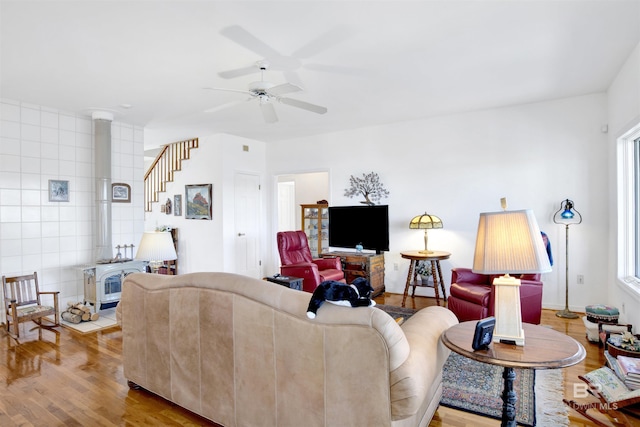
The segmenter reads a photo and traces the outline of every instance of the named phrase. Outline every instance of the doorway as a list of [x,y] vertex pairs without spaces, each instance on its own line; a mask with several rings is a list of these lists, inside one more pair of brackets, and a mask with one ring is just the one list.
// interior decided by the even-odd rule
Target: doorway
[[257,278],[261,278],[260,242],[259,235],[261,214],[260,213],[260,176],[238,172],[235,176],[235,201],[234,218],[235,228],[234,232],[235,244],[235,272],[247,276]]
[[321,200],[329,200],[329,174],[327,170],[323,172],[315,172],[281,175],[277,177],[277,205],[278,209],[277,216],[278,231],[285,231],[300,230],[302,225],[300,204],[314,204]]

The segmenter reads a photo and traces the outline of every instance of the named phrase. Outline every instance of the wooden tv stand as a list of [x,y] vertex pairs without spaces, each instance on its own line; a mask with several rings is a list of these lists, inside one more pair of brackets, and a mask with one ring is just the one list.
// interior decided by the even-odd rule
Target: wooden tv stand
[[385,267],[384,254],[367,253],[359,252],[349,252],[333,251],[324,253],[323,252],[322,257],[338,257],[340,258],[347,283],[352,283],[357,277],[364,277],[368,279],[374,290],[373,297],[380,295],[385,291],[384,279],[385,271]]

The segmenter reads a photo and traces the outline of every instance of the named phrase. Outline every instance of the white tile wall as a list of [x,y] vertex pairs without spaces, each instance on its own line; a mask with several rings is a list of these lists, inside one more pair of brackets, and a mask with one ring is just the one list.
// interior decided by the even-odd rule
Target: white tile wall
[[[94,176],[93,123],[90,117],[64,112],[51,108],[0,99],[0,274],[15,275],[38,271],[42,290],[59,290],[63,308],[67,301],[79,301],[83,299],[82,275],[78,265],[93,263],[94,242],[95,188]],[[144,159],[143,128],[113,121],[112,126],[112,182],[123,182],[131,185],[132,203],[112,203],[113,245],[138,244],[144,229],[143,194]],[[48,183],[50,179],[69,180],[69,202],[50,202],[48,196]]]

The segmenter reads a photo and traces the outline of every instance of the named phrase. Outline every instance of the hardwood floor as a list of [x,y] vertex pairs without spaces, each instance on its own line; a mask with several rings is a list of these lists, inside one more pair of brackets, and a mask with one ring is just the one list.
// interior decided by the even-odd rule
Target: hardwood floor
[[[141,390],[130,390],[123,375],[120,357],[122,341],[120,328],[114,328],[83,335],[63,327],[56,331],[28,331],[29,323],[21,332],[21,345],[0,331],[0,378],[5,384],[0,393],[0,426],[130,426],[151,425],[180,426],[216,426],[206,420],[163,399]],[[571,336],[583,344],[588,353],[586,359],[578,365],[565,369],[565,397],[573,398],[573,383],[579,383],[577,376],[601,366],[604,362],[601,348],[587,341],[582,320],[558,319],[551,310],[543,310],[542,323]],[[440,406],[430,426],[482,427],[500,425],[497,421]],[[417,297],[408,299],[407,307],[421,308],[435,304],[435,299]],[[583,427],[595,425],[573,411],[569,411],[571,426]],[[386,294],[375,299],[379,303],[400,306],[402,295]]]

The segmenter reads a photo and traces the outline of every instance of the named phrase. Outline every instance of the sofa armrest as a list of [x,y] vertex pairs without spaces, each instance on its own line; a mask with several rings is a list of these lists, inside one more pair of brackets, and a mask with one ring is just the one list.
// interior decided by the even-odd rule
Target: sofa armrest
[[442,369],[450,353],[440,339],[441,334],[450,327],[458,323],[456,316],[448,309],[438,306],[430,306],[419,311],[400,326],[404,332],[410,347],[410,355],[404,363],[390,373],[392,419],[397,420],[406,418],[415,414],[426,399],[430,399],[434,396],[426,396],[429,391],[438,389],[438,385],[442,380]]
[[116,315],[116,321],[118,326],[122,327],[122,307],[119,301],[118,304],[117,303],[115,313]]
[[491,285],[490,276],[481,274],[477,274],[473,272],[471,268],[452,268],[452,274],[451,283],[469,283],[476,284]]
[[319,270],[334,269],[342,270],[341,258],[337,257],[329,257],[325,258],[312,259],[312,262],[318,266]]

